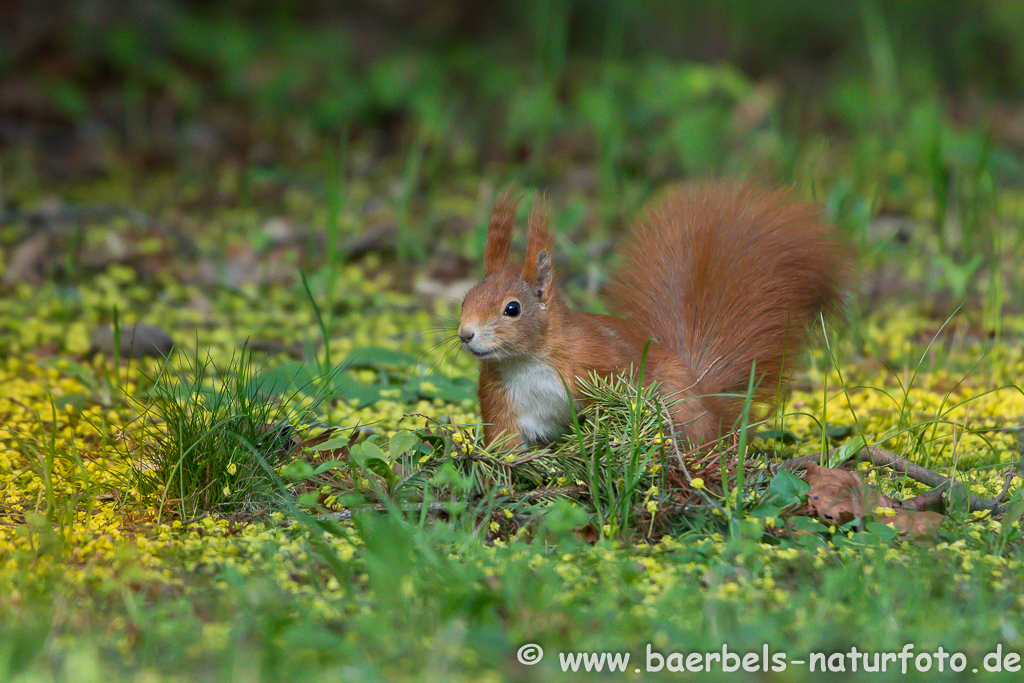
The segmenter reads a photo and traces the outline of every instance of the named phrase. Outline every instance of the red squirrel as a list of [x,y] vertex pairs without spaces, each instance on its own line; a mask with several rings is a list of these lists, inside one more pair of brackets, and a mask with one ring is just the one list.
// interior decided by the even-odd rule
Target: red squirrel
[[801,359],[810,328],[821,315],[839,314],[853,252],[822,220],[817,209],[784,189],[766,190],[751,186],[711,182],[675,186],[649,205],[636,225],[608,289],[611,310],[619,317],[570,310],[559,294],[552,263],[553,239],[542,202],[536,200],[529,220],[526,258],[522,266],[509,260],[511,236],[518,201],[511,189],[498,199],[488,225],[484,259],[485,279],[468,292],[463,302],[458,335],[463,347],[481,361],[478,392],[485,444],[536,445],[551,442],[570,428],[573,402],[578,409],[585,405],[577,378],[637,373],[649,339],[643,375],[644,383],[657,383],[659,394],[669,407],[675,432],[694,446],[703,446],[737,427],[754,367],[756,387],[753,401],[770,406]]

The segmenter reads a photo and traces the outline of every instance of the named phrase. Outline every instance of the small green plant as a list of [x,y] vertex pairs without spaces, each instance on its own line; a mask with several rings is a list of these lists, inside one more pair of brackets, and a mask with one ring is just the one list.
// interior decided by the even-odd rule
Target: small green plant
[[[703,523],[691,514],[675,514],[684,509],[702,519],[713,511],[725,515],[719,502],[721,494],[716,483],[722,473],[728,478],[735,469],[735,452],[727,448],[685,453],[681,451],[671,425],[670,406],[660,398],[657,384],[643,385],[643,379],[620,376],[606,380],[595,378],[581,381],[582,393],[592,403],[574,421],[572,433],[554,450],[563,463],[583,463],[583,470],[572,477],[585,483],[601,537],[637,533],[651,537],[657,522],[660,531],[688,528],[694,523]],[[705,488],[707,480],[715,491]]]
[[185,519],[213,511],[224,512],[254,511],[276,506],[282,494],[275,469],[289,461],[297,447],[295,436],[297,426],[309,418],[322,395],[299,406],[298,393],[279,398],[255,364],[247,348],[219,369],[208,355],[202,359],[198,351],[177,371],[167,363],[154,383],[142,417],[145,423],[144,435],[132,461],[143,492],[158,496],[160,514],[172,506]]

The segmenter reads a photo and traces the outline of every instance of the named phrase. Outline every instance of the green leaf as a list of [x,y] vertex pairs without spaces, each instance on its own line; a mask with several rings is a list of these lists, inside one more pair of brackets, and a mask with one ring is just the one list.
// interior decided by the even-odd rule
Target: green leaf
[[832,540],[827,538],[827,529],[820,533],[816,532],[795,534],[791,540],[792,544],[798,547],[807,549],[816,552],[818,548],[826,548]]
[[896,530],[893,526],[875,521],[867,521],[864,526],[866,533],[876,536],[885,543],[890,543],[896,540],[898,534]]
[[431,447],[433,457],[443,457],[447,452],[447,442],[441,435],[435,434],[423,434],[421,437],[423,441]]
[[380,477],[386,481],[390,490],[397,482],[397,477],[387,462],[380,458],[368,458],[361,463],[365,469]]
[[348,447],[352,439],[351,435],[332,439],[316,445],[307,447],[307,450],[314,452],[330,451]]
[[280,471],[281,475],[293,480],[303,480],[312,477],[315,473],[313,467],[305,460],[299,458],[283,466]]
[[421,363],[416,356],[396,350],[379,347],[367,347],[354,350],[340,365],[345,368],[370,369],[377,369],[399,367],[399,368],[414,367]]
[[831,539],[832,545],[837,548],[843,548],[847,547],[852,548],[859,548],[863,546],[861,534],[856,534],[853,538],[837,533]]
[[771,517],[772,518],[778,518],[781,514],[782,510],[779,506],[768,503],[763,503],[758,505],[749,512],[749,516],[762,519]]
[[800,504],[804,501],[809,490],[809,485],[803,480],[787,470],[780,470],[771,481],[769,485],[769,490],[773,495],[774,500],[784,507]]
[[796,443],[800,441],[799,437],[794,433],[788,430],[776,429],[755,432],[754,437],[766,440],[775,440],[787,445]]
[[308,491],[298,495],[298,500],[299,504],[312,507],[318,503],[319,497],[319,491]]
[[332,469],[348,467],[349,463],[344,461],[334,459],[325,462],[317,466],[313,471],[313,475],[317,475]]
[[808,532],[816,534],[827,534],[829,528],[816,519],[809,517],[800,515],[796,515],[789,518],[787,521],[788,528],[793,531],[802,532]]
[[315,375],[308,365],[299,361],[287,361],[277,366],[263,370],[249,381],[249,390],[254,394],[258,393],[273,396],[279,396],[289,394],[297,390],[310,396],[314,393]]
[[405,387],[411,395],[419,399],[433,399],[437,398],[450,403],[457,403],[467,400],[474,400],[476,396],[477,385],[473,380],[464,377],[450,378],[440,375],[435,374],[425,376],[406,379]]
[[386,457],[383,451],[375,444],[368,440],[353,445],[350,450],[350,456],[352,461],[364,467],[367,460],[373,458],[384,461]]
[[572,501],[564,499],[556,499],[541,512],[543,525],[547,531],[558,537],[570,535],[572,531],[587,524],[590,520],[589,516],[583,507]]
[[287,361],[277,366],[264,370],[250,380],[251,392],[272,396],[285,396],[296,392],[309,396],[316,396],[324,392],[328,399],[356,400],[360,408],[376,403],[380,398],[379,390],[375,387],[364,385],[346,373],[336,370],[325,376],[319,375],[316,369],[308,364],[300,361]]
[[867,446],[866,442],[863,436],[859,435],[852,438],[837,449],[835,453],[828,460],[827,466],[831,468],[835,468],[853,458],[861,450]]
[[837,525],[837,532],[841,534],[845,534],[851,531],[856,531],[859,527],[861,523],[861,519],[858,517],[856,517],[841,525]]
[[388,445],[389,455],[393,461],[402,455],[412,450],[420,440],[413,434],[405,430],[395,433],[390,439]]
[[362,408],[373,404],[380,400],[380,394],[378,388],[360,383],[350,376],[343,373],[334,373],[330,378],[330,385],[329,398],[338,398],[357,401],[357,407]]
[[827,424],[825,430],[825,435],[828,440],[836,440],[848,437],[853,433],[854,429],[852,425],[837,425]]

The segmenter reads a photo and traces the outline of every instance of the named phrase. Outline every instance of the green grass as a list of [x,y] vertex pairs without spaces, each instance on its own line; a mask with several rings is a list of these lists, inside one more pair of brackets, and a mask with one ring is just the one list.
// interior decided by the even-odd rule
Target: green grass
[[[288,394],[259,372],[249,350],[244,347],[239,358],[218,370],[210,357],[202,358],[197,353],[177,372],[168,362],[154,380],[147,400],[139,407],[140,433],[130,452],[141,495],[159,498],[159,522],[170,508],[177,519],[190,519],[210,513],[263,512],[281,507],[280,498],[288,493],[280,490],[273,470],[291,460],[300,440],[297,436],[323,396],[317,394],[317,387],[311,387],[312,403],[296,410],[293,406],[297,394]],[[330,384],[327,372],[321,386]]]
[[[157,377],[150,394],[165,426],[143,429],[135,458],[162,447],[163,465],[147,475],[162,486],[139,488],[137,506],[114,507],[114,527],[92,525],[70,509],[76,528],[57,533],[47,517],[27,510],[5,543],[2,674],[15,680],[48,680],[72,671],[83,680],[121,678],[255,679],[448,680],[563,679],[557,653],[621,651],[646,668],[648,644],[676,667],[675,652],[783,653],[789,660],[839,652],[898,652],[911,642],[917,655],[944,647],[977,667],[999,642],[1009,651],[1019,649],[1021,570],[1021,489],[1015,486],[1002,522],[958,513],[932,542],[900,541],[885,527],[864,519],[833,528],[796,513],[808,489],[792,474],[767,475],[764,463],[788,449],[761,440],[732,449],[681,469],[665,435],[662,408],[651,393],[622,382],[589,387],[601,406],[552,452],[480,453],[472,432],[452,424],[389,432],[388,440],[339,433],[276,461],[280,477],[229,477],[224,464],[244,463],[248,473],[260,472],[282,449],[258,447],[266,424],[281,424],[278,404],[254,400],[258,388],[278,376],[243,354],[222,365],[192,360]],[[517,649],[530,642],[546,651],[544,662],[528,670],[513,661]],[[39,465],[49,493],[41,509],[62,493],[52,467]],[[790,416],[790,425],[813,453],[816,438]],[[847,400],[862,411],[863,389],[844,385]],[[955,675],[911,674],[909,680],[960,680]],[[802,665],[790,665],[788,676],[816,681]],[[149,509],[144,526],[131,521],[130,511]],[[213,495],[229,479],[236,499]],[[902,490],[906,483],[874,478],[888,490]],[[984,475],[985,466],[961,467],[963,476]],[[182,501],[164,509],[169,490]],[[911,423],[913,430],[935,429],[935,424]]]

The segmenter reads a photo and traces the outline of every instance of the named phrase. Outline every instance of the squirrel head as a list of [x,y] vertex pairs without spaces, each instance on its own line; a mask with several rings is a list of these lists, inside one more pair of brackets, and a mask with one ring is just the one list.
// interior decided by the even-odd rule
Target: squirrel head
[[458,333],[463,347],[480,360],[500,361],[533,358],[542,352],[551,315],[558,303],[555,287],[551,253],[553,240],[548,225],[548,218],[544,203],[539,197],[535,200],[529,221],[526,259],[522,266],[508,263],[515,211],[521,197],[513,196],[511,188],[498,199],[488,225],[484,263],[485,279],[468,292],[463,302]]

